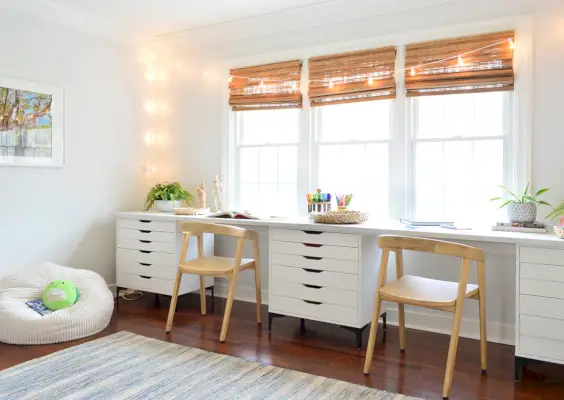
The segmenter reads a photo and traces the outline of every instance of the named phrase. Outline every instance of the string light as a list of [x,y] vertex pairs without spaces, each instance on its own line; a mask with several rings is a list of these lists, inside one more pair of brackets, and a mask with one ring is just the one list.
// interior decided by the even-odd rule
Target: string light
[[259,88],[260,90],[264,90],[265,86],[264,81],[262,78],[260,81]]
[[296,81],[293,81],[292,84],[292,90],[297,91],[298,89],[298,85]]
[[155,71],[153,70],[148,70],[145,75],[145,78],[149,81],[154,81],[156,77]]
[[150,100],[146,103],[145,108],[148,112],[153,112],[155,109],[155,103],[151,100]]
[[231,83],[233,81],[233,77],[231,74],[228,78],[228,83]]
[[150,146],[151,145],[154,143],[154,134],[152,130],[149,130],[146,135],[145,142],[146,140],[146,144]]
[[[419,64],[415,67],[408,67],[402,70],[406,72],[409,71],[410,76],[416,76],[416,68],[420,68],[425,66],[443,63],[450,60],[457,59],[458,66],[462,66],[465,65],[464,57],[469,54],[475,53],[485,49],[500,45],[500,44],[509,42],[510,49],[513,49],[515,45],[513,38],[509,38],[472,50],[468,51],[464,53],[442,59]],[[230,83],[234,77],[240,79],[246,79],[249,81],[254,81],[259,80],[256,78],[241,76],[230,75],[228,79]],[[284,83],[294,81],[294,79],[282,79],[278,80],[269,78],[269,82],[279,82]],[[309,82],[317,82],[326,84],[328,80],[326,77],[325,79],[310,79]],[[328,84],[329,88],[334,88],[334,81],[331,77]],[[367,80],[369,84],[373,84],[374,78],[369,74]],[[347,77],[343,75],[342,79],[345,84],[347,81]],[[261,85],[263,85],[263,80],[261,77]]]

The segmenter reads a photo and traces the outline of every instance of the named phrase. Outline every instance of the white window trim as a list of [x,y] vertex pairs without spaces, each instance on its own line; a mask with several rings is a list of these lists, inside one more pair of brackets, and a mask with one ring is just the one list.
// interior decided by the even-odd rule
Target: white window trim
[[[505,154],[514,155],[514,160],[519,160],[506,167],[504,179],[509,187],[520,189],[530,182],[533,187],[531,165],[531,148],[533,88],[533,36],[532,21],[529,16],[524,16],[449,27],[432,30],[412,32],[399,35],[347,42],[256,56],[227,60],[226,65],[235,67],[273,62],[283,59],[293,59],[298,58],[303,60],[301,90],[304,96],[304,105],[301,113],[300,142],[298,149],[298,210],[305,215],[305,197],[301,195],[313,189],[316,179],[313,166],[316,161],[314,154],[315,113],[309,105],[307,96],[308,80],[307,58],[314,56],[349,51],[356,49],[394,45],[398,48],[396,67],[397,96],[392,107],[394,116],[391,121],[390,162],[390,218],[396,220],[403,217],[410,217],[413,209],[412,160],[411,138],[413,133],[413,127],[409,126],[410,103],[405,95],[403,66],[404,62],[404,47],[406,43],[476,34],[490,31],[514,29],[516,33],[516,46],[514,57],[516,75],[512,114],[513,139],[508,140],[511,150]],[[223,127],[224,145],[222,163],[222,171],[227,183],[227,201],[231,204],[236,204],[236,183],[235,174],[237,162],[235,154],[236,144],[235,139],[236,131],[234,113],[226,106],[226,122]],[[225,86],[223,97],[223,104],[228,105],[228,91]],[[224,76],[226,82],[229,74],[226,68]]]

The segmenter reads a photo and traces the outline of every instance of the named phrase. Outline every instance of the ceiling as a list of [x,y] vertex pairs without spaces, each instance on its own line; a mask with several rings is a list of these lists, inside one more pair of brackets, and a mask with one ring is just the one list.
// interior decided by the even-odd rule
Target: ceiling
[[306,7],[313,4],[326,3],[341,3],[341,1],[320,0],[182,0],[49,0],[52,4],[85,13],[97,17],[115,21],[131,29],[145,32],[152,35],[157,35],[182,30],[188,30],[205,26],[277,12],[289,9]]

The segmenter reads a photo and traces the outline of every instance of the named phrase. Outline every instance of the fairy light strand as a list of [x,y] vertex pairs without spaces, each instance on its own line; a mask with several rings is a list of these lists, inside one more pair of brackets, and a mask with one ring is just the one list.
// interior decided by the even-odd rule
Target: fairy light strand
[[[456,59],[459,66],[463,66],[465,64],[464,60],[465,56],[496,46],[503,43],[508,42],[511,49],[514,49],[515,45],[513,38],[509,38],[472,50],[453,56],[447,57],[443,59],[437,60],[408,67],[403,69],[403,73],[409,71],[410,76],[416,76],[416,70],[426,66],[443,63],[443,62]],[[250,81],[260,82],[259,86],[263,89],[265,85],[265,80],[269,83],[282,83],[295,81],[295,79],[273,79],[266,77],[248,77],[235,75],[231,74],[228,79],[228,83],[232,83],[234,78],[241,79],[246,79]],[[327,78],[323,79],[310,79],[309,82],[324,83],[328,83],[330,88],[333,88],[337,78]],[[374,80],[373,75],[368,75],[368,82],[371,86]],[[340,79],[346,79],[344,77]]]

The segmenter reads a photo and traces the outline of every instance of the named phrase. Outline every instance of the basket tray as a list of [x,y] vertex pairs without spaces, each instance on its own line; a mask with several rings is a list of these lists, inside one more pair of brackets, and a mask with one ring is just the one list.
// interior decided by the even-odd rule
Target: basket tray
[[355,211],[331,211],[323,213],[310,213],[315,223],[330,224],[358,224],[366,222],[368,219],[369,215],[367,212]]

